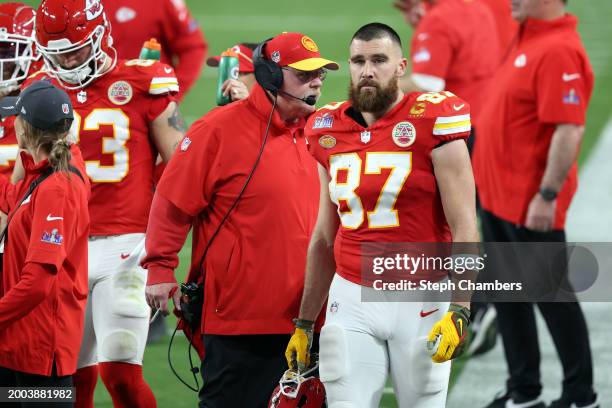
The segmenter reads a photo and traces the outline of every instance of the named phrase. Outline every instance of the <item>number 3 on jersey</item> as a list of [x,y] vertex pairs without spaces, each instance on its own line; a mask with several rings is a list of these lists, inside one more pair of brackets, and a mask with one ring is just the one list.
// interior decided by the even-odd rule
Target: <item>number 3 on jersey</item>
[[112,137],[102,137],[102,148],[100,154],[113,155],[113,165],[102,165],[99,160],[89,160],[85,162],[87,174],[93,182],[103,182],[112,183],[122,181],[128,173],[129,167],[129,154],[126,144],[130,137],[129,122],[129,117],[120,109],[94,109],[84,119],[74,110],[74,120],[70,132],[70,136],[73,137],[75,142],[79,143],[81,131],[98,131],[101,125],[112,126]]
[[[382,169],[391,169],[390,173],[379,194],[374,210],[367,212],[368,228],[386,228],[399,226],[399,219],[397,211],[394,206],[407,178],[411,171],[412,164],[411,159],[411,152],[367,152],[365,162],[364,175],[373,174],[381,174]],[[360,197],[354,192],[360,186],[362,171],[362,160],[357,153],[348,153],[330,156],[330,171],[331,179],[329,186],[331,200],[337,205],[342,226],[349,229],[357,229],[364,223],[364,208]],[[346,172],[346,182],[338,182],[338,175],[341,169]],[[340,205],[341,200],[348,206],[348,211],[340,211]]]

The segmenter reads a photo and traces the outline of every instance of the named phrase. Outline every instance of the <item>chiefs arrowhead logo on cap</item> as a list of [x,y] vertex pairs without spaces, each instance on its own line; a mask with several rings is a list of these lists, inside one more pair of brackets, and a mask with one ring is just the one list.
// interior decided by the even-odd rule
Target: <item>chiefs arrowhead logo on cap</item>
[[319,51],[318,47],[314,41],[309,37],[308,36],[304,36],[301,38],[301,42],[305,49],[312,52],[317,52]]

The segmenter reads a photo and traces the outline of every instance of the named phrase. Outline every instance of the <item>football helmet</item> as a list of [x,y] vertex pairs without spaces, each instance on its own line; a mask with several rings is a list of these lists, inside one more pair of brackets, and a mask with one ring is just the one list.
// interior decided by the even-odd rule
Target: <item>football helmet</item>
[[33,8],[21,3],[13,2],[0,4],[0,89],[4,95],[18,88],[18,84],[28,76],[31,63],[35,60],[34,45],[34,32],[35,12]]
[[[59,80],[66,89],[76,89],[83,88],[96,79],[112,69],[117,61],[117,52],[112,46],[111,27],[100,0],[43,0],[39,6],[36,15],[36,47],[43,57],[48,73]],[[110,57],[111,64],[109,68],[103,69]]]
[[287,370],[279,381],[279,385],[275,389],[269,403],[269,408],[321,408],[326,406],[325,399],[325,389],[319,378],[315,374],[318,369],[318,365],[315,366],[303,373],[298,373],[292,370]]

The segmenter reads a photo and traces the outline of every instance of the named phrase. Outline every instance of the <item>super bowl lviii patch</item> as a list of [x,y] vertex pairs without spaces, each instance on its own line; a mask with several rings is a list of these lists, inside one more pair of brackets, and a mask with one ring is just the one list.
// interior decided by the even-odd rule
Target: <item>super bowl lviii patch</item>
[[116,105],[124,105],[128,103],[132,99],[133,93],[132,87],[128,82],[124,81],[117,81],[112,84],[108,89],[108,97],[111,102]]
[[328,114],[324,114],[323,116],[316,117],[312,129],[332,128],[333,124],[333,116],[332,116]]
[[50,244],[61,245],[63,242],[63,236],[59,233],[57,229],[53,229],[50,233],[46,231],[43,234],[41,238],[41,242],[49,243]]

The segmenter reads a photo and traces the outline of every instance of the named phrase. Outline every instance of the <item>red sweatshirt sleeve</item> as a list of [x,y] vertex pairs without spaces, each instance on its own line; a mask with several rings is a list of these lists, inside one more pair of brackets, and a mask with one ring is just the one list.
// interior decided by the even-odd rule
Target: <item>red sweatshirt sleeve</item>
[[7,292],[5,296],[0,299],[0,331],[4,330],[8,326],[25,316],[29,313],[48,297],[57,278],[55,266],[30,262],[25,264],[19,282]]
[[10,210],[15,204],[15,185],[11,184],[7,176],[0,176],[0,210],[6,214],[8,214]]
[[178,265],[178,254],[184,244],[192,223],[192,217],[182,211],[161,195],[156,193],[153,199],[150,212],[145,243],[146,255],[141,264],[148,272],[147,285],[176,282],[174,271]]
[[173,62],[180,89],[178,97],[180,101],[193,85],[198,78],[204,63],[208,46],[202,31],[197,22],[189,12],[186,5],[181,1],[166,0],[165,9],[165,15],[162,20],[165,42],[162,46],[162,50],[166,50],[174,60],[176,58],[178,62]]

